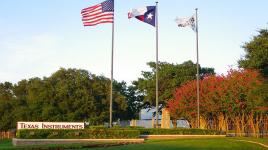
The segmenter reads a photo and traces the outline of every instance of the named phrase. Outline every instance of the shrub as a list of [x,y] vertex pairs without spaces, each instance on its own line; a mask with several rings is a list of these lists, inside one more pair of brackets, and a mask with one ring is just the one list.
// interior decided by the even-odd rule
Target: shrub
[[110,139],[121,138],[139,138],[140,132],[137,130],[123,130],[117,129],[119,130],[113,129],[94,129],[74,130],[53,130],[46,129],[42,130],[18,130],[16,136],[17,138],[26,139],[90,139],[102,139],[106,138]]
[[139,138],[140,135],[169,135],[167,134],[176,135],[174,134],[181,135],[215,135],[226,134],[220,131],[203,129],[186,129],[184,128],[166,129],[144,128],[140,127],[116,128],[118,127],[114,128],[96,127],[98,128],[92,128],[81,130],[51,130],[47,129],[39,130],[18,130],[16,136],[17,138],[26,139],[102,139],[106,138],[110,139],[121,138]]
[[167,129],[161,129],[151,128],[147,129],[145,128],[143,129],[137,129],[139,130],[141,135],[165,135],[170,134],[172,135],[176,134],[183,135],[216,135],[225,134],[221,132],[216,130],[199,129],[189,129],[183,128]]

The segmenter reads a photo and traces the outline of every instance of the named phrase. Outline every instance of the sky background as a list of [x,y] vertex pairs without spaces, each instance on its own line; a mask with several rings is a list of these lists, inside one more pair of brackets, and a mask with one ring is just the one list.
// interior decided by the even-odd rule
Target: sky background
[[[103,24],[93,27],[84,27],[81,20],[81,9],[103,2],[101,0],[1,0],[0,5],[0,82],[8,81],[14,83],[24,79],[28,79],[34,77],[47,77],[56,71],[61,67],[66,68],[74,68],[85,69],[94,74],[110,77],[111,49],[111,24]],[[202,67],[213,67],[218,74],[226,73],[228,69],[237,67],[237,61],[245,54],[241,46],[257,34],[257,30],[268,26],[268,0],[226,0],[222,1],[218,0],[193,0],[189,1],[171,0],[159,0],[159,61],[179,64],[190,59],[196,63],[195,34],[190,27],[184,28],[177,28],[175,21],[176,16],[181,17],[187,17],[193,15],[195,8],[198,8],[199,16],[199,45],[200,63]],[[127,13],[130,9],[146,6],[155,5],[155,1],[151,0],[115,0],[115,35],[114,78],[119,81],[123,80],[129,83],[141,76],[141,71],[146,71],[149,69],[145,62],[155,61],[155,28],[136,19],[127,19]]]

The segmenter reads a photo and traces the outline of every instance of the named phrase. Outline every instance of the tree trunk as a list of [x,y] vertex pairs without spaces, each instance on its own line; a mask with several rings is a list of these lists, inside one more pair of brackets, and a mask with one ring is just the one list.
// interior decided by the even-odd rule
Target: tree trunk
[[262,117],[257,114],[256,117],[255,121],[256,119],[255,128],[256,134],[255,132],[255,137],[259,138],[259,137],[260,129],[259,131],[260,127],[259,129],[260,125],[260,122],[261,118],[259,117]]
[[246,118],[245,120],[245,115],[243,111],[241,118],[241,133],[244,137],[245,135],[245,122]]
[[254,122],[254,116],[252,111],[249,116],[248,123],[249,121],[249,128],[251,129],[250,132],[251,134],[252,132],[252,136],[256,136],[256,132]]
[[264,130],[264,134],[268,134],[268,115],[265,115],[264,118],[264,122],[263,120],[264,125],[263,130]]
[[172,122],[173,128],[177,128],[177,120],[176,119],[172,119]]
[[196,121],[197,121],[194,117],[194,119],[189,120],[190,128],[197,128],[197,126],[195,125],[197,125]]
[[242,137],[240,136],[242,136],[241,132],[240,121],[241,117],[238,116],[234,117],[233,121],[234,119],[235,130],[236,136]]
[[200,116],[200,122],[199,120],[200,124],[200,129],[206,129],[207,127],[207,123],[208,125],[206,118],[204,116]]
[[227,122],[228,118],[226,116],[225,117],[223,113],[220,113],[218,117],[218,129],[221,131],[225,131],[226,132],[228,128],[228,123]]

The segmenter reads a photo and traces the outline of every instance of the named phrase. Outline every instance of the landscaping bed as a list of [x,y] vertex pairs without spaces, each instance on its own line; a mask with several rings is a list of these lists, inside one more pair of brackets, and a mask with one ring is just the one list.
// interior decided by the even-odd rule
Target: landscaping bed
[[74,130],[53,130],[45,129],[39,130],[41,129],[25,130],[18,130],[16,134],[16,138],[21,139],[127,139],[131,138],[131,139],[135,138],[139,138],[140,134],[140,130],[129,130],[115,129],[111,129],[108,128],[104,129],[94,129]]
[[97,143],[101,142],[103,144],[107,144],[111,143],[120,144],[143,143],[145,139],[163,139],[186,138],[207,138],[223,137],[226,135],[221,132],[215,130],[195,129],[186,129],[182,128],[170,129],[149,129],[138,127],[119,128],[119,127],[110,128],[100,127],[91,127],[86,129],[80,130],[62,130],[40,129],[32,129],[18,130],[16,134],[16,138],[13,139],[13,145],[20,146],[36,145],[53,144],[71,144],[80,143],[84,144],[91,143]]
[[180,128],[168,129],[164,129],[158,128],[160,129],[152,128],[140,128],[136,130],[139,130],[141,135],[225,135],[225,132],[223,132],[215,130],[199,129],[194,129]]
[[93,128],[90,128],[82,130],[52,130],[48,129],[38,130],[35,129],[31,130],[18,130],[16,134],[16,138],[21,139],[129,139],[138,138],[142,135],[225,135],[225,133],[220,131],[203,129],[188,129],[182,128],[168,129],[164,129],[158,128],[160,129],[150,128],[139,128],[141,127],[134,128],[128,127],[130,128],[117,128],[119,127],[112,128],[97,127]]

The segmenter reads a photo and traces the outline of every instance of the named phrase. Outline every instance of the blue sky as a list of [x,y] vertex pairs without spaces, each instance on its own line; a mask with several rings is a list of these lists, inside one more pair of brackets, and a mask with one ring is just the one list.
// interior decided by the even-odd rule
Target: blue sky
[[[102,2],[101,0],[45,0],[41,1],[37,0],[1,0],[0,6],[0,82],[9,81],[15,83],[23,79],[28,79],[32,77],[38,77],[49,76],[61,67],[68,68],[79,68],[88,70],[92,73],[100,75],[110,76],[111,39],[111,24],[105,24],[92,27],[83,27],[80,12],[83,8]],[[199,41],[200,65],[207,67],[213,67],[217,73],[226,73],[229,67],[237,67],[237,60],[244,56],[244,51],[241,47],[243,43],[249,41],[259,28],[267,28],[268,24],[268,1],[266,0],[227,0],[223,1],[207,0],[203,1],[199,0],[186,1],[164,0],[159,0],[159,61],[165,61],[171,63],[181,63],[188,60],[196,61],[195,46],[195,33],[189,28],[178,28],[174,21],[176,16],[183,17],[191,16],[194,12],[195,7],[199,9]],[[123,80],[129,83],[141,76],[141,71],[148,70],[146,62],[155,61],[155,29],[151,26],[134,19],[127,19],[127,12],[132,8],[137,8],[149,5],[154,5],[156,1],[150,0],[115,0],[115,45],[114,78],[119,81]]]

